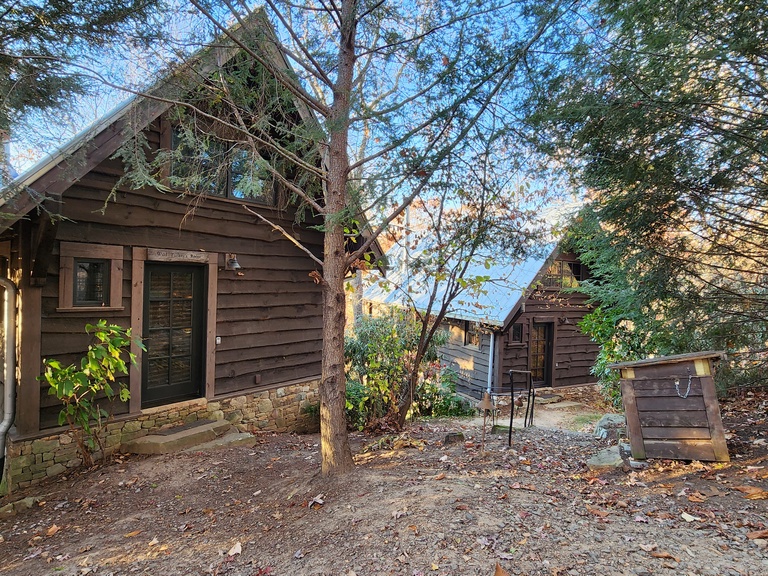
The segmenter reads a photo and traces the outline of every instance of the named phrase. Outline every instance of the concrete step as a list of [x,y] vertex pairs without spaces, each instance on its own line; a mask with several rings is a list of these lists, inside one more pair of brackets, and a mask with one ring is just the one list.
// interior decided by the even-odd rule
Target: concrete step
[[257,443],[257,439],[253,434],[234,431],[231,431],[213,440],[186,449],[185,451],[198,451],[213,450],[218,448],[234,446],[240,446],[253,447]]
[[536,404],[556,404],[561,402],[562,396],[557,394],[551,393],[541,393],[536,395],[535,400]]
[[546,409],[558,410],[576,408],[585,408],[585,406],[579,402],[569,401],[560,401],[552,403],[546,404]]
[[123,452],[138,454],[165,454],[184,450],[214,441],[232,431],[232,425],[224,420],[216,421],[203,420],[193,423],[153,433],[125,443],[120,447]]

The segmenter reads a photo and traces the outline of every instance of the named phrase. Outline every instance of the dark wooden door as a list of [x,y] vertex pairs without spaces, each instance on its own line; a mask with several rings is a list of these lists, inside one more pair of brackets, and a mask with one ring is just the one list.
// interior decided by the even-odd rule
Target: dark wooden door
[[530,342],[530,368],[533,387],[550,387],[552,383],[551,375],[552,367],[553,341],[553,323],[534,323],[532,326]]
[[144,325],[143,337],[147,350],[143,357],[142,407],[154,406],[199,397],[203,388],[204,361],[203,356],[205,332],[204,319],[204,267],[148,263],[145,268]]

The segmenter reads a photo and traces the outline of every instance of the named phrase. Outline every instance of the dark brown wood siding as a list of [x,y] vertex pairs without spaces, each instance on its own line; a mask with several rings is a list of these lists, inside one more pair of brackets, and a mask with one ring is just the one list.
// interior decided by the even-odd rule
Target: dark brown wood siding
[[531,328],[534,323],[552,323],[553,332],[552,387],[563,387],[594,383],[597,379],[590,373],[600,347],[579,329],[578,323],[590,310],[586,303],[586,297],[578,293],[565,294],[552,291],[541,290],[532,292],[525,304],[525,312],[515,321],[522,325],[523,342],[519,343],[512,342],[510,334],[505,333],[502,345],[502,365],[503,385],[508,388],[509,382],[508,373],[509,369],[530,370],[530,351],[529,347]]
[[[322,308],[321,289],[308,275],[318,267],[307,255],[245,209],[240,202],[209,198],[196,203],[172,193],[163,194],[153,189],[119,192],[102,213],[107,196],[123,171],[117,160],[105,160],[65,192],[60,212],[65,218],[59,226],[53,249],[56,257],[62,241],[123,246],[122,310],[86,311],[59,311],[59,257],[52,258],[42,295],[41,358],[56,358],[67,363],[78,361],[86,351],[89,339],[84,330],[85,324],[102,318],[124,326],[131,326],[132,247],[219,253],[215,334],[222,339],[216,350],[214,395],[264,388],[299,379],[308,379],[320,375]],[[296,224],[294,209],[269,209],[253,205],[261,214],[294,234],[318,256],[322,251],[322,233]],[[41,429],[55,424],[58,406],[55,398],[47,396],[47,386],[41,384]],[[242,268],[237,272],[223,269],[225,253],[235,253]],[[157,144],[160,134],[155,130],[150,133],[150,141]]]

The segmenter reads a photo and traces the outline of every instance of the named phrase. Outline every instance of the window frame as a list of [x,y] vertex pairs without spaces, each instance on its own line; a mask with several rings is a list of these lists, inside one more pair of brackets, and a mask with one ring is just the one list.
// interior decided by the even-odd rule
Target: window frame
[[[576,289],[585,278],[584,267],[578,260],[555,260],[548,268],[541,281],[541,286],[544,290],[557,291],[565,289]],[[565,285],[565,280],[573,278],[574,284],[569,286]],[[578,266],[578,275],[574,270]],[[565,272],[567,267],[568,273]],[[556,272],[552,271],[557,268]]]
[[[479,323],[473,321],[465,320],[463,328],[464,334],[464,346],[467,347],[479,350],[482,345],[482,333],[479,328]],[[477,338],[477,343],[473,342],[474,338]]]
[[[90,258],[75,256],[73,262],[73,297],[72,306],[77,308],[88,307],[101,307],[110,303],[111,285],[111,260],[100,258]],[[100,300],[95,299],[91,300],[82,300],[78,301],[78,294],[80,281],[79,276],[80,271],[79,269],[81,264],[98,264],[104,267],[101,272],[103,274],[102,297]]]
[[[123,260],[123,246],[66,242],[61,242],[59,250],[60,261],[59,290],[59,306],[56,310],[62,312],[117,311],[125,309],[122,304]],[[107,263],[108,272],[109,294],[108,302],[103,305],[76,305],[74,300],[75,292],[75,260],[101,260]]]
[[[276,192],[273,176],[262,180],[266,193],[260,197],[234,196],[234,174],[233,167],[236,155],[240,153],[248,154],[248,150],[236,144],[227,145],[225,141],[216,140],[216,154],[207,161],[211,164],[215,179],[211,181],[211,186],[203,185],[199,188],[191,191],[209,198],[249,203],[269,207],[276,207]],[[171,157],[167,171],[168,177],[177,177],[175,173],[175,167],[193,161],[194,156],[187,154],[182,149],[179,160]],[[178,136],[178,125],[170,126],[168,148],[174,155],[181,140]],[[219,193],[220,187],[225,188]]]
[[523,345],[523,324],[519,322],[514,322],[511,326],[509,330],[509,345]]

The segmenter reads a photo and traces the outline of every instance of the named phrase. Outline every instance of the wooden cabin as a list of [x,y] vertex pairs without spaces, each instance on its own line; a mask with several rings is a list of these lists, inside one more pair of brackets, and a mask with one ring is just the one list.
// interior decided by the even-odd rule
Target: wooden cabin
[[[479,274],[488,275],[493,279],[484,286],[483,293],[471,298],[463,297],[454,302],[443,323],[449,334],[449,341],[440,350],[443,362],[458,373],[458,393],[474,398],[481,398],[483,392],[508,393],[510,388],[509,370],[530,371],[533,386],[540,388],[561,388],[595,383],[596,379],[591,373],[599,346],[580,330],[578,324],[591,309],[584,294],[571,290],[587,277],[588,272],[574,253],[565,253],[552,249],[511,266],[497,265],[485,270],[484,263],[468,269],[468,275]],[[373,288],[366,293],[367,301],[382,305],[400,305],[397,290],[386,292]],[[426,309],[426,299],[411,289],[409,299],[422,309]],[[515,388],[523,386],[526,381],[526,374],[515,374]],[[397,283],[396,272],[391,275],[391,281]]]
[[598,344],[581,331],[579,323],[592,309],[583,293],[571,290],[588,277],[588,271],[574,253],[556,253],[553,260],[541,269],[520,300],[514,305],[502,324],[495,353],[499,359],[493,385],[494,389],[507,389],[509,385],[508,376],[509,370],[530,371],[532,384],[538,388],[558,388],[596,383],[596,379],[591,373],[599,348]]
[[[102,319],[129,328],[145,342],[146,352],[134,345],[138,361],[128,376],[130,400],[112,406],[115,422],[109,427],[106,445],[113,451],[123,443],[156,429],[203,419],[227,419],[242,430],[291,430],[302,417],[302,406],[318,401],[317,388],[321,371],[322,313],[321,287],[311,277],[318,264],[250,210],[288,231],[319,258],[322,254],[323,234],[312,226],[320,223],[311,217],[297,224],[296,208],[281,201],[277,185],[270,184],[258,198],[240,194],[228,183],[201,198],[147,187],[137,190],[121,187],[112,201],[106,200],[125,170],[122,162],[111,157],[138,121],[152,151],[172,146],[174,125],[166,102],[137,98],[123,106],[56,154],[23,173],[3,195],[0,253],[5,275],[19,288],[14,314],[17,327],[17,349],[7,354],[18,361],[14,425],[8,436],[5,455],[9,486],[22,487],[80,464],[73,444],[61,444],[63,428],[58,426],[59,402],[47,393],[47,385],[39,381],[44,359],[57,359],[66,364],[80,361],[90,341],[84,326]],[[4,325],[5,333],[15,330],[13,325]]]

